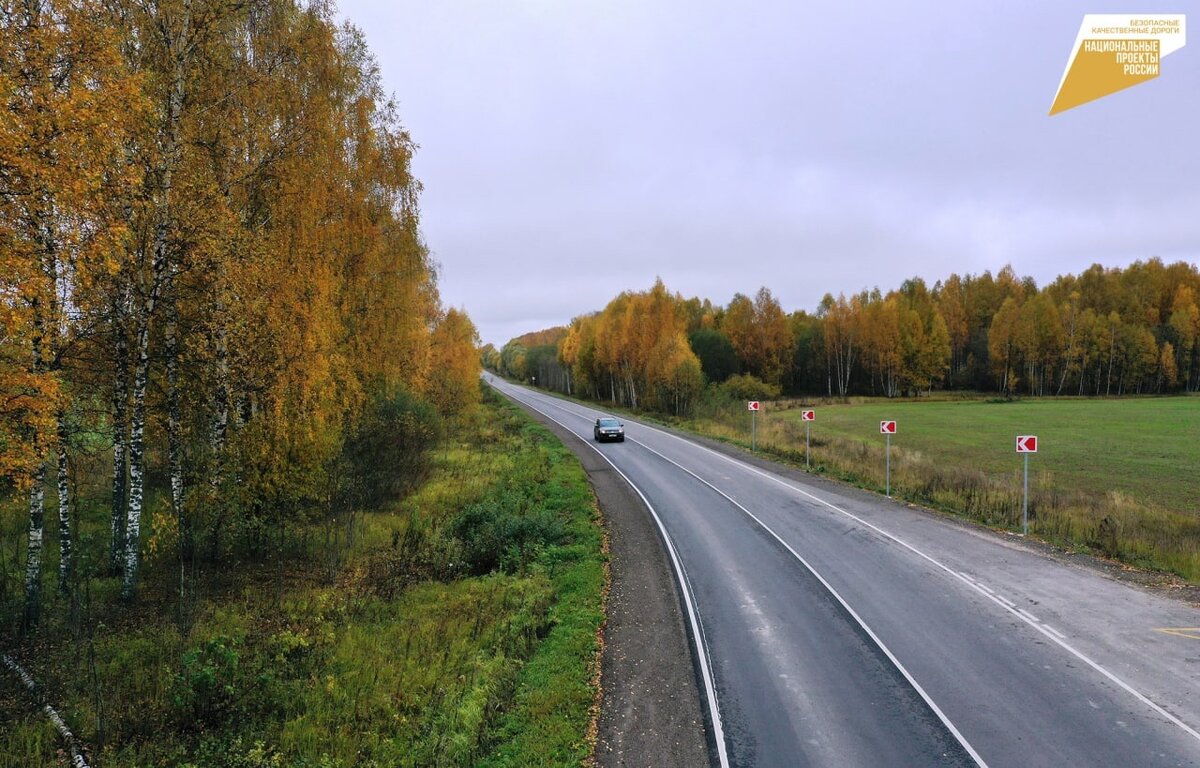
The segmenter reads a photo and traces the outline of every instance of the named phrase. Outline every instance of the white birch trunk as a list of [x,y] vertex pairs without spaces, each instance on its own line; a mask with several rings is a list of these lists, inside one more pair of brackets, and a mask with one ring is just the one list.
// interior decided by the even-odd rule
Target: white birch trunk
[[125,525],[127,494],[128,419],[129,375],[127,338],[123,323],[123,317],[118,313],[116,321],[115,375],[113,401],[113,470],[110,549],[110,571],[115,574],[122,572],[125,544]]
[[[27,556],[25,578],[25,609],[24,620],[26,628],[34,626],[40,621],[41,607],[42,557],[44,533],[44,485],[46,471],[42,440],[35,434],[33,446],[37,464],[33,472],[29,500]],[[39,301],[34,299],[33,304],[35,333],[32,342],[32,372],[36,375],[43,371],[43,352],[42,348],[44,327]]]
[[1114,327],[1111,332],[1110,345],[1108,364],[1108,369],[1106,379],[1106,396],[1111,395],[1112,372],[1114,356],[1115,356],[1115,344],[1116,328]]
[[145,471],[144,460],[145,398],[148,375],[149,318],[152,313],[153,297],[145,302],[150,306],[142,310],[143,316],[136,338],[137,359],[134,377],[129,463],[130,483],[126,522],[122,588],[121,594],[124,600],[132,600],[135,595],[140,548],[140,525],[143,508],[144,479]]
[[29,506],[29,523],[25,580],[25,623],[27,627],[35,626],[40,619],[41,607],[41,570],[44,530],[44,484],[46,471],[44,463],[39,463],[33,474],[33,486],[30,491]]
[[845,364],[843,374],[843,380],[840,384],[841,396],[845,398],[848,392],[848,387],[851,376],[854,355],[853,348],[853,338],[848,336],[846,343]]
[[40,688],[29,673],[8,654],[0,654],[0,660],[20,681],[28,693],[41,707],[70,751],[72,768],[88,768],[84,753],[78,741],[56,709],[47,702]]
[[224,323],[224,303],[219,298],[215,307],[218,318],[218,328],[215,339],[216,363],[216,388],[214,398],[214,406],[210,437],[210,448],[213,458],[213,468],[211,482],[214,489],[220,486],[222,478],[222,457],[228,433],[231,397],[229,378],[228,347],[227,333]]
[[155,222],[152,246],[152,272],[149,285],[138,308],[136,343],[136,362],[133,386],[133,411],[131,427],[129,466],[130,482],[127,516],[122,598],[129,602],[135,597],[140,554],[140,525],[144,501],[145,464],[144,439],[146,416],[145,398],[148,379],[148,349],[150,329],[159,292],[172,274],[168,237],[170,224],[173,172],[178,162],[179,146],[179,128],[185,93],[185,64],[191,42],[191,1],[185,0],[181,25],[177,38],[164,30],[168,52],[172,59],[171,83],[163,129],[163,153],[158,186],[154,194]]
[[58,494],[59,540],[60,556],[58,574],[58,590],[66,595],[70,589],[73,564],[69,479],[68,447],[68,430],[64,411],[60,410],[58,414],[57,479]]
[[[183,507],[184,497],[183,466],[183,452],[181,430],[179,380],[179,351],[177,305],[172,297],[167,306],[167,319],[164,331],[167,377],[167,430],[172,511],[180,526],[181,533],[186,533],[187,529]],[[180,544],[187,546],[184,539]]]

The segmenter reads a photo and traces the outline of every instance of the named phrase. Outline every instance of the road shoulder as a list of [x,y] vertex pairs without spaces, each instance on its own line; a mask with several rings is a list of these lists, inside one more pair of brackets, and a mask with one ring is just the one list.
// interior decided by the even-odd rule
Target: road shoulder
[[623,478],[579,437],[517,401],[517,405],[550,430],[579,458],[596,493],[609,538],[611,576],[601,673],[602,693],[595,763],[606,768],[641,766],[701,766],[711,764],[693,652],[678,592],[664,545],[645,505]]

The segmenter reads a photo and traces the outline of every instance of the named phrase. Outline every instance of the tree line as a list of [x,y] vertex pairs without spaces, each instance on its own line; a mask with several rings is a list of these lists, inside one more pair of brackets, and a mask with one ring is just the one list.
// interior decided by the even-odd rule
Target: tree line
[[[433,437],[438,417],[477,401],[477,337],[466,313],[441,307],[434,264],[419,233],[418,182],[411,174],[412,142],[380,84],[377,66],[357,29],[335,25],[330,5],[283,0],[25,0],[0,4],[0,279],[0,501],[21,496],[29,505],[24,587],[24,622],[36,624],[41,609],[45,507],[56,505],[59,589],[68,591],[76,576],[76,490],[104,495],[109,508],[104,559],[127,600],[135,596],[149,512],[157,542],[177,547],[181,560],[219,556],[232,531],[268,531],[361,503],[390,480],[363,472],[372,445],[405,454]],[[79,460],[99,456],[108,478],[76,476]]]
[[1065,275],[1040,288],[1031,277],[1018,277],[1011,267],[974,276],[953,274],[931,286],[918,276],[885,293],[876,288],[848,296],[826,294],[814,311],[785,312],[766,286],[753,297],[738,294],[725,306],[668,292],[660,279],[648,292],[623,292],[602,310],[577,317],[567,326],[514,338],[499,350],[485,346],[482,363],[494,370],[547,387],[634,407],[647,407],[673,413],[687,412],[708,383],[765,397],[783,393],[844,398],[851,395],[912,396],[938,389],[972,390],[1011,395],[1113,395],[1195,391],[1200,388],[1200,272],[1193,264],[1152,259],[1121,268],[1090,267],[1079,275]]

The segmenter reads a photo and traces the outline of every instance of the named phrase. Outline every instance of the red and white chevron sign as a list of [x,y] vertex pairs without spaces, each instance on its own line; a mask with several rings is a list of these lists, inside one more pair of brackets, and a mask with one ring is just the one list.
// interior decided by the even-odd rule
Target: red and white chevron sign
[[801,416],[803,421],[808,422],[815,421],[815,410],[802,410]]
[[1016,453],[1037,453],[1038,449],[1038,438],[1034,435],[1016,436]]
[[748,411],[756,411],[760,410],[760,401],[747,401]]
[[880,434],[896,434],[897,430],[897,425],[896,421],[889,421],[885,420],[880,422]]

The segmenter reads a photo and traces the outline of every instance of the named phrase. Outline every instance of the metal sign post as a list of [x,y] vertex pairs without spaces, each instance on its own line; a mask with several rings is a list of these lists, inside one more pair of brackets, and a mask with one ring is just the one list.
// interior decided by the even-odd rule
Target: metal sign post
[[880,432],[885,434],[886,443],[885,452],[886,456],[885,465],[885,495],[890,498],[890,439],[891,435],[896,433],[896,421],[891,421],[885,420],[880,422]]
[[751,413],[752,419],[752,452],[756,451],[756,415],[760,407],[759,401],[748,401],[747,404],[748,409]]
[[1022,514],[1023,524],[1023,535],[1027,536],[1028,532],[1028,481],[1029,453],[1024,454],[1024,469]]
[[815,419],[815,410],[802,410],[802,421],[804,422],[806,430],[806,470],[810,469],[810,434],[811,424]]
[[1034,435],[1016,436],[1016,452],[1024,455],[1023,501],[1022,506],[1023,535],[1028,535],[1028,490],[1029,468],[1029,455],[1038,451],[1038,438]]

